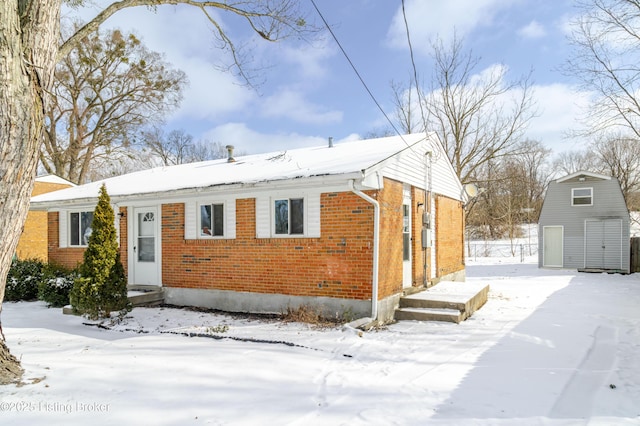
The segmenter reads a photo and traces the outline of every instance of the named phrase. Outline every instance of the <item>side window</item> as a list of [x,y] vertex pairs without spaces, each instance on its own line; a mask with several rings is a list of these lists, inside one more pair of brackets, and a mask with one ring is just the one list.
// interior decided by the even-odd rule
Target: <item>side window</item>
[[572,188],[572,206],[593,206],[593,188]]
[[209,237],[222,237],[225,235],[224,224],[225,223],[224,216],[224,204],[220,203],[214,204],[204,204],[200,206],[199,236],[204,238]]
[[91,226],[93,218],[93,212],[90,211],[86,212],[73,212],[69,213],[69,246],[87,246],[89,238],[92,232]]
[[274,203],[274,229],[276,235],[304,235],[304,198],[291,198],[289,199],[276,199]]

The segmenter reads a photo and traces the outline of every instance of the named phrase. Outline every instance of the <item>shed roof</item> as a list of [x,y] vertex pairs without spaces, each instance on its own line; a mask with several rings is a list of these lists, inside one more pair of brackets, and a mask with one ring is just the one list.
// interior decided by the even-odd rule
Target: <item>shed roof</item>
[[605,180],[609,180],[612,178],[609,176],[587,171],[579,171],[563,177],[556,180],[556,182],[561,183],[572,179],[578,177],[585,176],[583,177],[588,177]]

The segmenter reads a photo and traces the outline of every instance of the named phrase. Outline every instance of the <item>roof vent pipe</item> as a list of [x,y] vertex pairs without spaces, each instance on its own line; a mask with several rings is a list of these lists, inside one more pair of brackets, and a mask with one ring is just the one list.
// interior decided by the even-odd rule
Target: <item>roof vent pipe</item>
[[236,161],[233,155],[234,146],[232,145],[226,145],[226,147],[228,154],[227,162],[230,163],[232,163]]
[[333,137],[329,137],[328,140],[328,146],[329,148],[333,148]]

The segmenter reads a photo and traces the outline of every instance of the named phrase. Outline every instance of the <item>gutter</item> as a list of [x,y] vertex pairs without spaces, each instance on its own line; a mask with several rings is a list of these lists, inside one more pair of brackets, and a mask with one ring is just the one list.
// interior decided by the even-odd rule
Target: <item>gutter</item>
[[[275,187],[279,190],[294,188],[307,188],[311,186],[334,186],[343,188],[346,180],[362,178],[362,171],[339,174],[327,174],[276,179],[261,181],[213,184],[208,186],[183,188],[168,190],[158,190],[151,192],[123,194],[109,194],[113,204],[126,205],[132,205],[136,202],[140,205],[146,205],[151,201],[157,203],[164,203],[177,202],[190,198],[197,198],[203,193],[216,192],[233,195],[242,195],[253,191],[267,189]],[[30,210],[35,211],[41,211],[82,206],[95,206],[98,200],[96,188],[96,196],[62,199],[53,199],[42,201],[31,201]],[[55,197],[54,193],[46,193],[31,198],[46,196]],[[109,191],[109,182],[106,182],[108,193]]]
[[378,315],[377,303],[378,295],[379,246],[380,232],[380,207],[378,201],[367,195],[355,187],[355,179],[350,180],[350,187],[352,192],[370,203],[374,206],[374,227],[373,250],[372,284],[372,295],[371,318],[354,321],[355,322],[363,324],[367,322],[367,321],[372,322],[376,320]]

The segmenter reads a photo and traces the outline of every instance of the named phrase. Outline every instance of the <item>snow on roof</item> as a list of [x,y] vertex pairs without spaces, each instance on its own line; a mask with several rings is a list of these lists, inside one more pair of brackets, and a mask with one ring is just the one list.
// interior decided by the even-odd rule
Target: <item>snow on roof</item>
[[45,175],[36,177],[35,181],[38,182],[44,183],[48,183],[64,185],[76,186],[75,184],[71,182],[56,175],[48,174],[50,175]]
[[576,177],[582,176],[605,180],[610,180],[611,178],[612,177],[600,174],[587,171],[579,171],[563,177],[556,180],[557,183],[561,183],[572,179]]
[[255,183],[319,176],[352,174],[360,172],[376,165],[382,161],[426,139],[426,135],[421,133],[408,135],[340,143],[336,143],[333,147],[325,146],[297,149],[238,157],[235,162],[228,162],[226,158],[202,162],[155,168],[119,176],[37,196],[31,199],[32,206],[46,202],[97,198],[100,186],[104,183],[111,198],[125,196],[161,193],[171,191],[194,189],[223,185]]

